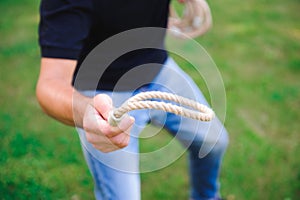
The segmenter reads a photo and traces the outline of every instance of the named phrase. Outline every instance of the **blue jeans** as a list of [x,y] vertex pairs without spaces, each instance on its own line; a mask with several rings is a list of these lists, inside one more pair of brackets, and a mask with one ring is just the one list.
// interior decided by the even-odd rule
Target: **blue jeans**
[[[97,200],[140,200],[140,178],[139,173],[153,171],[164,167],[170,164],[180,157],[185,150],[188,150],[189,156],[189,165],[191,189],[190,198],[196,200],[217,199],[219,195],[219,186],[218,177],[223,155],[226,149],[228,142],[227,132],[220,121],[216,118],[210,122],[201,122],[169,113],[153,110],[139,110],[128,113],[136,119],[134,127],[132,129],[130,143],[126,148],[109,153],[103,153],[93,148],[91,144],[86,141],[85,134],[82,129],[78,129],[85,158],[94,180],[95,186],[95,195]],[[136,91],[120,92],[96,91],[100,93],[105,93],[111,96],[116,107],[120,106],[122,103],[135,93],[143,91],[162,91],[171,92],[181,96],[193,99],[203,104],[208,105],[203,95],[197,86],[187,74],[181,70],[173,60],[169,58],[163,68],[155,79],[152,84],[141,88]],[[183,147],[181,151],[175,150],[170,143],[154,152],[145,153],[139,154],[139,134],[149,122],[164,128],[170,132],[174,137],[179,140]],[[209,149],[205,156],[199,154],[200,148]],[[96,95],[94,91],[84,91],[83,94],[90,96]],[[146,164],[141,170],[140,161],[152,163],[151,165]],[[216,136],[218,138],[205,137],[207,134]]]

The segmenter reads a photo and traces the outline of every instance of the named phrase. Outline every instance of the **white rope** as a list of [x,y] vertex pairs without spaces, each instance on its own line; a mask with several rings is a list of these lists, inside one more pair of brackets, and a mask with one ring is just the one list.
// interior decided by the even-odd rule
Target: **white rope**
[[[111,112],[109,116],[108,121],[112,126],[116,126],[121,121],[123,116],[128,112],[133,110],[144,109],[152,109],[161,110],[179,115],[197,120],[204,121],[209,121],[213,119],[215,113],[211,109],[204,105],[190,99],[179,96],[169,93],[157,91],[152,91],[150,92],[143,92],[136,95],[130,98],[118,108]],[[178,104],[178,105],[161,101],[154,101],[155,99],[162,100],[172,101]],[[181,106],[187,106],[193,109],[189,109]]]
[[176,36],[182,38],[187,36],[193,38],[200,36],[204,34],[211,28],[212,24],[212,18],[210,8],[206,1],[204,0],[187,0],[184,4],[184,8],[183,15],[179,16],[176,11],[171,4],[170,9],[170,14],[169,19],[168,26],[171,30],[171,33]]

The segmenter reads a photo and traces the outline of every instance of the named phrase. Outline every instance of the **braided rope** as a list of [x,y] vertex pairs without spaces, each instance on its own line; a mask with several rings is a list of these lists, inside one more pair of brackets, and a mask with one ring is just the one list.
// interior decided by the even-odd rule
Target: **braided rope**
[[[108,121],[112,126],[116,126],[118,123],[126,113],[133,110],[144,109],[152,109],[161,110],[179,115],[190,118],[202,121],[209,121],[213,119],[215,113],[211,109],[206,106],[187,98],[164,92],[156,91],[149,92],[143,92],[136,95],[130,98],[118,108],[111,112]],[[153,101],[155,99],[165,100],[172,101],[179,104],[177,105],[161,101]],[[195,109],[193,110],[180,106],[179,105],[186,106]],[[152,101],[148,99],[153,99]]]
[[172,30],[173,30],[171,33],[179,37],[184,37],[182,34],[189,37],[194,38],[200,36],[204,34],[209,30],[212,25],[212,18],[210,8],[206,1],[204,0],[188,0],[183,4],[185,5],[183,15],[180,17],[172,5],[170,7],[170,11],[169,22],[168,27]]

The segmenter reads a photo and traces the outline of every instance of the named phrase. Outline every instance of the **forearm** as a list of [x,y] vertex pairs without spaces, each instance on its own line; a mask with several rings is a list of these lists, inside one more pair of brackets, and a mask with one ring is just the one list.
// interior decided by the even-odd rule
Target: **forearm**
[[41,106],[45,113],[59,121],[65,124],[74,126],[76,122],[76,126],[82,127],[82,121],[83,115],[87,105],[91,100],[90,98],[83,96],[76,91],[71,85],[67,85],[64,81],[56,80],[44,80],[38,82],[36,93],[37,91],[37,98]]
[[73,72],[76,66],[76,61],[74,60],[55,59],[47,58],[43,58],[41,62],[41,69],[39,78],[36,89],[36,95],[39,102],[41,106],[45,113],[59,121],[65,124],[73,126],[76,124],[76,126],[82,127],[82,120],[86,107],[91,101],[91,99],[82,95],[74,89],[71,83]]

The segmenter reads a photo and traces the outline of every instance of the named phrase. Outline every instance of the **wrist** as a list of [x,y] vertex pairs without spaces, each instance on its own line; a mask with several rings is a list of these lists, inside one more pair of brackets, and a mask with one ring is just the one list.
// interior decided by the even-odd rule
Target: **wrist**
[[88,106],[92,106],[93,108],[93,98],[87,97],[74,90],[73,95],[72,105],[73,113],[74,126],[78,127],[83,128],[83,120],[85,112]]

